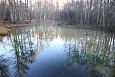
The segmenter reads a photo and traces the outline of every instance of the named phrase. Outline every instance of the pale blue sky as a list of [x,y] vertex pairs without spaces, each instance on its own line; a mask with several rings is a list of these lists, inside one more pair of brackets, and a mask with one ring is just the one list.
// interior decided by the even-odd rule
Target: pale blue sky
[[[52,0],[54,4],[57,2],[55,1],[57,1],[59,2],[59,6],[62,7],[65,2],[66,4],[67,0],[57,0]],[[40,1],[38,0],[31,0],[34,4],[35,2],[36,1]],[[21,0],[24,1],[26,0]],[[51,0],[47,0],[50,1],[51,1]]]

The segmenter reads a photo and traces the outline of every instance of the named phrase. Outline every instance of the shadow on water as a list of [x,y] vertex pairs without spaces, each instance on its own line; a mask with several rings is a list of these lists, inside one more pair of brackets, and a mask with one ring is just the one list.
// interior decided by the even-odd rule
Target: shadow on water
[[8,63],[8,60],[3,58],[3,54],[1,57],[0,55],[0,77],[8,77],[9,75],[7,61]]
[[27,27],[13,28],[11,33],[9,36],[0,38],[0,66],[0,77],[39,77],[77,77],[75,76],[82,77],[113,77],[115,76],[114,71],[115,73],[115,35],[110,33],[108,33],[101,31],[90,31],[92,30],[77,29],[63,28],[56,26],[52,26],[57,24],[53,23],[40,23],[39,26],[34,25],[32,26]]

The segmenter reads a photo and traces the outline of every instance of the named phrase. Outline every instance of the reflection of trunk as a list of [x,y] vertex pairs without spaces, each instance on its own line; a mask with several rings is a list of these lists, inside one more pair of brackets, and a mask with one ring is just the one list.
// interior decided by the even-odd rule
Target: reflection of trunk
[[[20,34],[18,31],[14,31],[11,38],[12,42],[12,46],[15,53],[14,52],[15,57],[15,61],[13,62],[16,62],[15,65],[14,69],[15,67],[15,76],[18,77],[22,76],[24,73],[25,75],[28,69],[28,64],[33,62],[33,61],[35,58],[35,54],[36,52],[34,47],[33,49],[33,44],[30,36],[32,35],[29,33]],[[23,31],[24,33],[24,30]]]
[[[76,37],[66,41],[65,44],[65,51],[67,52],[68,56],[68,61],[73,64],[84,64],[88,65],[88,68],[92,74],[93,77],[95,73],[97,75],[98,73],[94,70],[97,70],[98,65],[106,66],[105,65],[108,67],[109,65],[110,67],[114,65],[112,64],[114,64],[112,60],[114,60],[114,58],[111,58],[111,56],[114,57],[112,54],[114,51],[114,47],[113,49],[114,43],[114,36],[107,35],[103,34],[105,33],[101,34],[98,32],[94,32],[90,34],[90,31],[88,35],[89,36],[81,36],[85,34],[83,33],[82,35],[82,33]],[[103,73],[105,74],[103,75],[108,75],[110,71],[108,71],[107,74]],[[78,46],[76,46],[76,41],[77,43]],[[68,43],[66,45],[66,42],[70,42]],[[78,50],[78,53],[75,51]],[[101,35],[103,36],[100,36]],[[94,71],[96,72],[93,72]]]

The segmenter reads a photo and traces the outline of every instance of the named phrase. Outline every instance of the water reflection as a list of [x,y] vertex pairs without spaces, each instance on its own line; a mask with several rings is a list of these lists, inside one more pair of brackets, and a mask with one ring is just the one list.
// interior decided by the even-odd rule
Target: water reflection
[[[115,40],[115,36],[110,34],[108,34],[97,32],[84,34],[85,33],[79,32],[77,33],[82,33],[82,34],[77,34],[77,37],[76,37],[72,39],[66,39],[65,46],[66,49],[64,50],[68,53],[67,55],[68,59],[68,63],[69,65],[76,64],[86,65],[88,70],[90,71],[91,77],[109,77],[110,71],[111,73],[111,68],[114,66],[115,62],[115,55],[114,57],[115,51],[115,42],[114,44]],[[112,77],[114,77],[113,75]]]
[[0,77],[8,77],[9,75],[7,61],[8,63],[8,60],[3,58],[3,55],[0,55]]
[[[0,55],[6,55],[0,57],[0,77],[32,77],[36,75],[39,76],[46,77],[68,77],[72,76],[73,77],[79,76],[84,77],[113,77],[115,76],[114,71],[115,73],[115,35],[113,34],[104,32],[79,29],[66,28],[53,26],[57,24],[53,23],[39,23],[41,24],[31,26],[15,28],[13,28],[11,33],[9,36],[5,37],[0,37]],[[38,70],[37,73],[33,70]],[[61,73],[58,76],[57,73]],[[84,73],[84,75],[81,74]]]
[[25,75],[28,69],[29,69],[28,64],[32,63],[34,60],[36,52],[36,48],[34,46],[32,41],[30,32],[26,33],[25,34],[14,31],[13,32],[13,33],[11,37],[12,45],[14,53],[14,62],[15,72],[16,76],[14,77],[21,77],[24,73]]

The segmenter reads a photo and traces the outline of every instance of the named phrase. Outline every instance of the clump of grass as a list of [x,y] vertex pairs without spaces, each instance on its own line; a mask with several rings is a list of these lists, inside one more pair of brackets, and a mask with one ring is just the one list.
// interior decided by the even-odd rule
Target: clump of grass
[[0,36],[5,35],[7,35],[10,31],[11,30],[6,27],[2,26],[0,26]]

